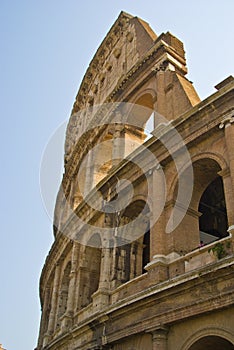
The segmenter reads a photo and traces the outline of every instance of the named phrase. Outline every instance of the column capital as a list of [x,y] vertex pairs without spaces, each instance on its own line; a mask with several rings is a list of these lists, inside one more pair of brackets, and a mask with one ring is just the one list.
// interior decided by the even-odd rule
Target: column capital
[[167,335],[169,331],[169,327],[165,325],[161,324],[162,325],[154,326],[150,328],[145,332],[150,333],[153,335],[153,336],[157,338],[157,336],[160,337],[164,335],[167,336]]
[[234,112],[233,110],[230,112],[225,116],[224,117],[219,126],[220,129],[226,128],[227,127],[234,123]]
[[152,337],[153,344],[153,349],[167,350],[167,338],[169,331],[169,327],[162,325],[158,325],[160,326],[153,327],[146,331],[147,333],[151,333]]

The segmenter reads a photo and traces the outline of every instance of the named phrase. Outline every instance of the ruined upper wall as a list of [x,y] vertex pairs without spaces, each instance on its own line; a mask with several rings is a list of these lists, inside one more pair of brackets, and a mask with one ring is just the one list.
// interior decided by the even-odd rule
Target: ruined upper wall
[[86,111],[93,105],[102,104],[115,88],[121,79],[146,53],[154,44],[157,36],[146,22],[123,12],[121,12],[118,18],[111,28],[107,35],[101,44],[90,63],[80,86],[73,108],[67,131],[65,153],[69,155],[76,139],[82,134],[90,120],[90,116]]
[[[67,129],[65,147],[65,159],[67,163],[69,160],[76,144],[81,135],[85,132],[93,117],[92,106],[97,105],[101,105],[106,102],[125,101],[129,99],[123,93],[119,94],[119,90],[127,92],[128,88],[123,85],[133,79],[136,83],[141,80],[142,76],[141,69],[148,66],[148,77],[150,71],[168,70],[182,77],[187,73],[185,54],[182,42],[170,33],[163,33],[158,37],[146,22],[138,18],[122,12],[104,39],[91,61],[83,79],[76,98],[68,125]],[[173,98],[187,100],[184,104],[184,108],[177,109],[176,114],[182,113],[188,108],[199,102],[199,98],[196,93],[191,83],[186,78],[182,79],[177,78],[178,84],[181,85]],[[166,79],[161,89],[169,89],[166,85]],[[180,100],[181,107],[183,104]]]

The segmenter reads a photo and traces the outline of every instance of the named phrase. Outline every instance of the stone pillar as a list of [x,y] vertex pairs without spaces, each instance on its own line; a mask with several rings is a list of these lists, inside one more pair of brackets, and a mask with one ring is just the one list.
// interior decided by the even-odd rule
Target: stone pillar
[[228,222],[229,226],[233,224],[234,224],[234,197],[231,190],[229,189],[232,189],[232,180],[231,178],[229,169],[223,169],[225,170],[221,170],[218,174],[222,177],[224,190],[226,206]]
[[63,319],[63,328],[67,328],[67,327],[71,326],[72,320],[72,318],[74,314],[75,304],[76,283],[77,271],[77,267],[79,256],[79,247],[77,242],[74,242],[73,245],[72,251],[71,268],[69,286],[68,294],[67,305],[66,313]]
[[93,304],[96,308],[101,309],[105,306],[109,304],[109,300],[110,280],[110,249],[108,248],[102,248],[102,255],[100,273],[99,287],[97,291],[93,294]]
[[[47,287],[45,291],[44,299],[43,300],[42,313],[40,327],[38,343],[38,348],[41,348],[43,340],[43,335],[47,333],[48,325],[48,311],[51,293],[51,287]],[[1,346],[0,349],[1,350]]]
[[[108,305],[109,301],[110,281],[110,253],[109,240],[112,235],[107,231],[108,232],[104,232],[102,240],[102,252],[100,272],[99,286],[97,291],[93,294],[93,305],[97,308],[102,309],[104,305]],[[113,227],[113,222],[112,214],[110,214],[106,213],[105,218],[104,227],[105,227],[109,230],[113,230],[112,225]]]
[[76,303],[76,310],[80,310],[84,305],[84,276],[86,272],[86,267],[84,263],[85,257],[85,253],[86,247],[85,245],[81,245],[80,247],[79,256],[79,264],[77,274],[77,283],[76,294],[77,298]]
[[165,232],[165,218],[164,209],[166,197],[166,190],[164,173],[161,166],[159,164],[153,171],[151,176],[150,183],[152,188],[150,188],[151,202],[152,207],[151,212],[151,218],[150,242],[151,250],[150,257],[151,255],[151,260],[154,259],[154,256],[165,254],[166,235]]
[[227,185],[228,180],[223,177],[224,181],[226,181],[226,183],[224,183],[225,197],[229,202],[229,203],[230,204],[226,203],[227,207],[228,218],[229,224],[229,231],[232,235],[232,243],[234,248],[234,231],[233,229],[234,225],[233,210],[234,188],[234,111],[230,113],[224,118],[219,127],[222,129],[224,128],[225,138],[227,149],[229,161],[230,176],[231,180]]
[[151,330],[152,336],[152,350],[166,350],[168,349],[167,344],[167,342],[168,328],[162,326],[162,327],[159,328],[152,331]]
[[232,181],[232,194],[234,194],[234,112],[232,112],[224,118],[219,127],[220,127],[220,129],[224,128],[225,138],[227,149],[228,154],[229,162],[230,173]]
[[164,172],[159,164],[153,171],[151,176],[150,183],[152,188],[149,189],[150,194],[152,197],[150,198],[151,206],[150,243],[150,255],[151,261],[145,268],[149,273],[150,278],[154,284],[162,281],[167,279],[168,275],[168,266],[166,257],[166,253],[167,235],[165,232],[165,213],[164,209],[165,203],[165,198],[166,194]]
[[[159,114],[166,118],[167,116],[167,108],[165,90],[165,73],[164,69],[160,68],[159,67],[156,73],[157,92],[157,107],[156,109]],[[158,120],[155,120],[155,125],[157,125]]]
[[93,152],[92,150],[88,153],[87,158],[86,171],[85,176],[84,193],[84,197],[90,192],[93,187],[94,177],[94,169],[93,156]]
[[53,286],[51,304],[51,311],[49,316],[49,320],[47,333],[44,338],[43,345],[44,346],[47,344],[50,339],[52,334],[54,333],[55,327],[56,315],[57,309],[58,293],[59,289],[59,285],[61,270],[61,266],[58,264],[57,264],[55,269],[55,273]]
[[113,142],[112,161],[112,166],[116,166],[124,157],[124,141],[125,143],[124,136],[124,126],[121,124],[116,124],[115,126],[115,130],[113,136]]

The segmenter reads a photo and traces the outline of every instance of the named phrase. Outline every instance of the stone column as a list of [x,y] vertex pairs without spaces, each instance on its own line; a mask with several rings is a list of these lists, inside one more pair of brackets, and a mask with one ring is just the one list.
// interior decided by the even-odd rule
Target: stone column
[[[40,327],[38,343],[38,348],[41,348],[43,340],[43,335],[46,335],[48,327],[48,309],[50,300],[49,300],[51,293],[51,287],[46,288],[43,302],[42,313]],[[0,349],[1,350],[1,347]]]
[[55,270],[54,282],[53,286],[51,304],[51,311],[49,317],[48,330],[46,336],[44,337],[43,346],[47,344],[51,337],[54,332],[55,328],[56,315],[57,309],[57,305],[59,288],[59,284],[61,271],[61,266],[58,264],[57,263]]
[[229,169],[228,168],[220,171],[218,174],[222,177],[224,190],[226,206],[228,222],[229,226],[230,225],[234,224],[234,209],[233,211],[234,205],[234,197],[231,190],[229,189],[232,189],[232,180],[231,178]]
[[123,133],[124,131],[124,126],[121,124],[116,124],[115,126],[115,130],[113,136],[113,142],[112,161],[112,166],[116,166],[124,157],[124,142],[125,142]]
[[94,178],[94,171],[93,156],[93,152],[92,150],[88,153],[87,158],[86,170],[85,177],[84,192],[84,196],[85,196],[89,193],[93,186]]
[[156,329],[152,331],[151,330],[152,336],[152,350],[166,350],[168,349],[167,344],[167,342],[168,328],[162,326],[162,327]]
[[150,183],[152,188],[150,188],[151,202],[152,206],[151,213],[151,244],[151,259],[153,259],[155,255],[165,254],[165,221],[164,209],[166,197],[166,191],[165,178],[164,173],[162,168],[159,164],[152,172],[151,179]]
[[[102,252],[101,261],[100,274],[99,285],[98,289],[93,295],[93,305],[97,308],[102,310],[103,306],[108,305],[109,301],[110,279],[110,253],[109,240],[111,236],[112,236],[110,232],[106,231],[108,232],[104,232],[102,239],[102,248],[101,246]],[[113,227],[112,216],[114,215],[106,213],[105,218],[104,227],[108,229],[109,230],[113,230],[112,225]]]
[[74,314],[75,304],[74,306],[76,287],[77,267],[79,256],[79,247],[77,242],[74,242],[73,245],[72,251],[71,268],[69,286],[68,294],[67,305],[66,313],[63,319],[62,326],[62,328],[66,328],[72,325],[72,318]]
[[164,280],[167,278],[168,270],[166,256],[166,249],[167,235],[165,232],[165,211],[164,211],[166,191],[165,187],[165,183],[164,172],[159,164],[153,171],[149,182],[151,185],[149,190],[151,198],[150,197],[151,206],[150,241],[150,255],[151,261],[145,268],[149,273],[153,282],[156,283]]
[[220,129],[224,128],[225,138],[227,149],[228,154],[229,162],[230,173],[232,181],[232,194],[234,194],[234,110],[233,112],[229,114],[224,118],[219,127],[220,127]]
[[[225,179],[225,177],[223,177],[224,183],[225,197],[229,204],[226,201],[229,226],[229,231],[232,235],[232,243],[234,247],[234,228],[233,208],[234,188],[234,111],[233,111],[227,115],[223,120],[219,126],[221,130],[222,129],[224,128],[225,138],[227,149],[229,161],[229,165],[230,175],[231,181],[227,184],[228,179]],[[222,177],[222,172],[221,175]]]
[[[165,71],[161,68],[162,67],[158,68],[156,73],[157,91],[157,109],[156,109],[159,114],[166,118],[167,116],[167,108],[165,90]],[[157,124],[155,119],[155,125]]]

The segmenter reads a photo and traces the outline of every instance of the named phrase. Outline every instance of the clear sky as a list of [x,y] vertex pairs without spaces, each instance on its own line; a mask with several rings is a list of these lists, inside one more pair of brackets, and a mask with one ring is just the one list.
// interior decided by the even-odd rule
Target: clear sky
[[[215,92],[214,85],[233,73],[234,63],[234,29],[233,24],[234,0],[176,0],[161,1],[155,0],[119,1],[101,0],[97,1],[61,0],[0,0],[0,36],[1,102],[0,106],[1,116],[1,213],[0,260],[0,341],[7,350],[30,350],[36,347],[40,316],[39,293],[39,277],[46,256],[53,240],[51,220],[46,213],[41,199],[39,181],[39,171],[43,151],[52,133],[69,116],[80,82],[91,59],[105,35],[122,10],[138,16],[149,22],[157,34],[168,30],[184,42],[189,72],[188,77],[192,81],[202,99]],[[61,173],[57,173],[51,181],[56,186]],[[58,146],[58,154],[62,160],[62,148]]]

